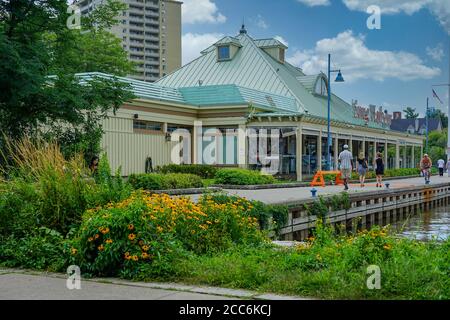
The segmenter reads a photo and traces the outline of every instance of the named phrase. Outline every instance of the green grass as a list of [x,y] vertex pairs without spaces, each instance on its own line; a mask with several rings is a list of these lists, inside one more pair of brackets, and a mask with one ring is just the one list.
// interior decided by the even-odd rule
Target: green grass
[[[354,237],[335,237],[321,233],[307,248],[281,249],[268,246],[262,246],[258,248],[236,247],[229,251],[214,255],[194,256],[179,264],[177,273],[172,280],[190,284],[197,284],[236,288],[290,295],[306,296],[330,299],[450,299],[450,239],[443,243],[432,242],[426,243],[405,239],[397,239],[389,235],[383,236],[384,231],[374,231],[379,236],[374,236],[369,233]],[[381,268],[381,290],[371,290],[366,287],[367,276],[367,267],[373,264]],[[386,245],[391,249],[384,249]]]

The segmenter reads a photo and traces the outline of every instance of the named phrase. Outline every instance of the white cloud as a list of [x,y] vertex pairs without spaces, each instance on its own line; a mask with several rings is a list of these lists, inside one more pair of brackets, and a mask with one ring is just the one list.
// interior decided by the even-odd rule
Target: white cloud
[[184,0],[182,6],[182,22],[187,24],[204,23],[222,23],[226,22],[226,17],[221,13],[219,11],[215,3],[210,0]]
[[442,43],[439,43],[436,47],[432,48],[428,47],[426,47],[426,51],[427,55],[431,57],[433,60],[438,61],[442,61],[442,59],[444,56],[444,51]]
[[276,36],[273,38],[279,41],[285,45],[287,46],[289,45],[288,41],[285,40],[285,39],[278,35],[279,36]]
[[330,5],[330,1],[328,0],[296,0],[299,2],[311,7],[316,6],[326,6]]
[[351,10],[356,10],[365,12],[370,5],[376,5],[380,7],[382,13],[387,14],[395,14],[403,12],[410,15],[421,10],[421,9],[426,8],[434,15],[435,15],[445,30],[450,34],[450,0],[342,0],[345,5]]
[[382,81],[389,78],[393,78],[402,80],[425,79],[429,79],[439,75],[441,72],[440,68],[426,66],[419,57],[411,53],[400,51],[391,51],[371,50],[365,45],[363,36],[355,36],[352,31],[348,30],[330,39],[323,39],[317,42],[314,49],[301,51],[297,51],[286,59],[291,63],[302,68],[306,74],[314,74],[321,71],[326,72],[327,68],[327,57],[328,53],[332,54],[333,69],[336,66],[342,69],[343,75],[346,81],[355,81],[359,79],[372,79],[378,81]]
[[256,24],[259,28],[263,29],[267,29],[268,27],[268,25],[265,21],[263,17],[259,14],[258,14],[256,22]]
[[197,34],[191,33],[187,33],[182,36],[182,61],[183,65],[191,61],[200,56],[200,52],[213,44],[222,38],[224,38],[222,34],[215,33]]

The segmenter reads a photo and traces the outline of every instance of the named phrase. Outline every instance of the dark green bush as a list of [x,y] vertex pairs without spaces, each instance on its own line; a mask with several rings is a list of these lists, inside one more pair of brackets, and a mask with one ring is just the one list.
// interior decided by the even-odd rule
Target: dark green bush
[[136,189],[155,190],[178,189],[189,188],[198,188],[203,186],[202,180],[199,176],[191,174],[183,174],[179,173],[167,174],[160,174],[153,173],[149,174],[134,174],[130,175],[129,179],[129,183]]
[[275,177],[268,175],[263,175],[258,171],[242,169],[221,169],[217,171],[215,177],[216,183],[220,184],[229,185],[249,185],[270,184],[275,183]]
[[170,165],[165,165],[159,168],[158,171],[165,174],[170,173],[181,173],[194,174],[199,176],[205,179],[213,179],[218,169],[215,167],[210,165],[196,164],[182,165],[172,164],[168,164]]

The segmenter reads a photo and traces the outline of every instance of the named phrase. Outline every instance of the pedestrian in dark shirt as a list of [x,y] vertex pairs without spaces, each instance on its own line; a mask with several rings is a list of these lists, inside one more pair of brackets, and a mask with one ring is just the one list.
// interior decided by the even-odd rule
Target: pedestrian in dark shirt
[[375,165],[376,169],[375,168],[376,180],[376,187],[382,187],[382,177],[384,174],[384,163],[382,157],[382,155],[379,151],[377,154],[377,157],[375,161]]

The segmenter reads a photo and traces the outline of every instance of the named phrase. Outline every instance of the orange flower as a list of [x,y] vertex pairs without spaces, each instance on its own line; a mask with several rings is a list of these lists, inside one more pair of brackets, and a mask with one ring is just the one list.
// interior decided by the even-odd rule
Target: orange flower
[[140,240],[139,243],[140,246],[144,245],[144,241],[142,240]]
[[110,244],[114,241],[111,239],[107,239],[106,242],[108,244]]
[[144,245],[143,247],[142,245],[142,250],[144,251],[148,251],[149,250],[149,246],[148,245]]
[[139,259],[137,255],[133,255],[132,258],[133,261],[138,261],[138,259]]
[[133,224],[129,224],[128,227],[129,230],[133,230],[134,229],[134,225]]
[[145,252],[143,252],[141,256],[143,259],[148,259],[149,258],[149,254]]
[[74,256],[77,252],[77,249],[73,248],[72,247],[71,252]]
[[131,241],[135,239],[136,237],[136,235],[134,234],[129,234],[128,238],[130,239],[128,240],[132,240]]
[[104,249],[104,247],[102,243],[99,247],[98,245],[98,250],[101,251],[105,250]]
[[99,237],[99,235],[97,234],[95,234],[94,239],[98,239]]
[[104,234],[107,234],[109,232],[109,228],[104,228],[100,231]]
[[92,242],[94,240],[93,237],[89,237],[88,240],[90,242]]

